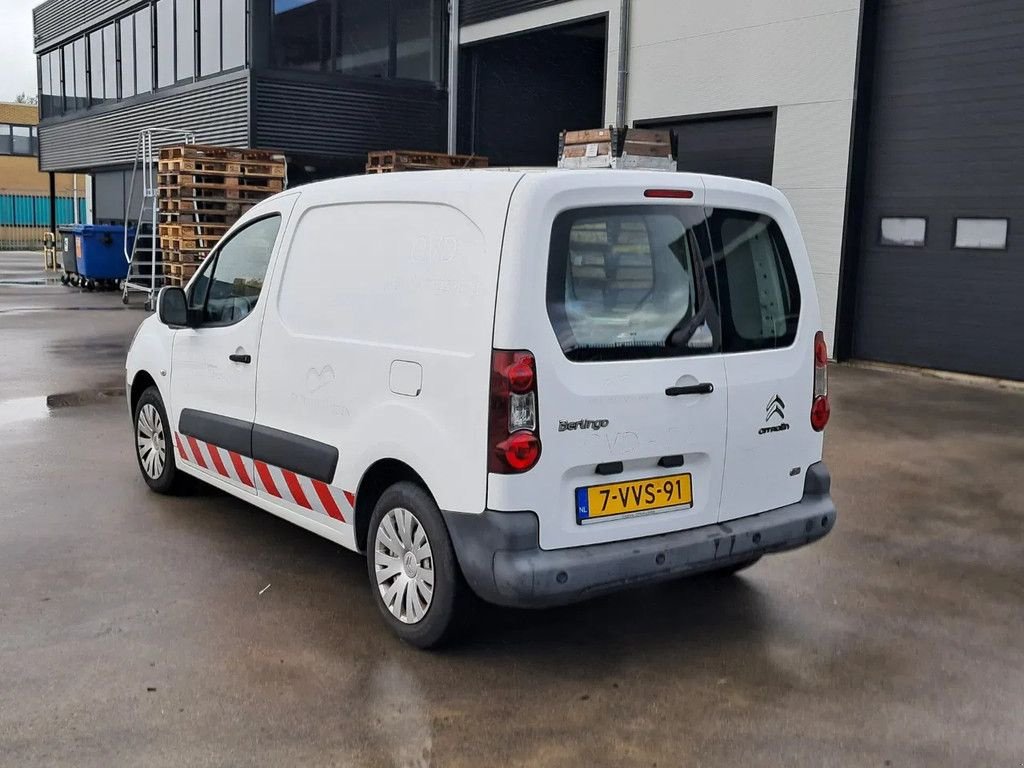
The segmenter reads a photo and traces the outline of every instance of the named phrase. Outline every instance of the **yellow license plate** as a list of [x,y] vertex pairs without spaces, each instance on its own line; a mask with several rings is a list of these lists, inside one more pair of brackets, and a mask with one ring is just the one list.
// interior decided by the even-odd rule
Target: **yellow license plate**
[[691,474],[680,474],[632,481],[576,488],[576,511],[578,524],[586,524],[611,517],[647,514],[671,508],[689,509],[693,504]]

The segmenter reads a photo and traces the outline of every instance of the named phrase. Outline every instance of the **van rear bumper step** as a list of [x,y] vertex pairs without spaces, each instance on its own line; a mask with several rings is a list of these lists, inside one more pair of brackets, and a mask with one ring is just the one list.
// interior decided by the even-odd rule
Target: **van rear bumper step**
[[830,495],[830,474],[821,461],[807,468],[803,498],[797,503],[736,520],[662,535],[558,550],[540,550],[537,516],[532,512],[445,513],[445,518],[462,571],[473,590],[483,599],[501,605],[516,607],[542,607],[566,604],[629,587],[723,568],[761,555],[795,549],[820,539],[833,529],[837,513]]

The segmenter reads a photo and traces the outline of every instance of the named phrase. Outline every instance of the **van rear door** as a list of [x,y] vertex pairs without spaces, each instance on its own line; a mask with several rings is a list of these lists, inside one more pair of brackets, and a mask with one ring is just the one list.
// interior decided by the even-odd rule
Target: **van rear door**
[[494,348],[530,351],[536,359],[537,407],[542,452],[536,465],[523,474],[490,473],[488,487],[488,507],[497,510],[533,510],[540,519],[540,547],[553,549],[654,535],[714,523],[719,518],[727,434],[727,381],[714,308],[715,289],[700,178],[684,174],[574,172],[527,177],[512,198],[500,271]]
[[720,521],[727,521],[773,509],[801,500],[806,468],[822,458],[822,434],[812,429],[810,417],[814,383],[814,338],[820,327],[818,303],[805,246],[790,205],[778,191],[728,179],[708,179],[706,203],[719,292],[722,345],[729,389],[729,427]]

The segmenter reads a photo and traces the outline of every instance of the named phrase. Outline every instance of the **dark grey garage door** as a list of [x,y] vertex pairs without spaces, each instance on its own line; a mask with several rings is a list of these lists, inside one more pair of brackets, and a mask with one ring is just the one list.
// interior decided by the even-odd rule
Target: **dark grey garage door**
[[877,45],[864,153],[854,163],[866,163],[852,352],[859,358],[1019,379],[1024,379],[1024,59],[1024,2],[1012,0],[878,0]]
[[774,109],[761,112],[637,122],[637,126],[671,129],[677,138],[679,170],[737,177],[772,184],[775,127]]

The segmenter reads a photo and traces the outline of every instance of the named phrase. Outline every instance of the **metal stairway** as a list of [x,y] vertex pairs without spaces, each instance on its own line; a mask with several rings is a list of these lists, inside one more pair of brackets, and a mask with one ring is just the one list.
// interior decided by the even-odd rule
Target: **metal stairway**
[[[164,284],[163,259],[160,247],[159,230],[158,188],[159,148],[154,146],[154,139],[159,137],[161,145],[178,141],[185,144],[195,144],[195,138],[193,132],[176,129],[158,128],[140,131],[133,165],[128,197],[128,208],[134,199],[135,186],[141,169],[142,192],[137,216],[132,220],[130,210],[125,211],[125,238],[122,250],[129,265],[128,275],[123,285],[122,303],[128,304],[130,291],[146,293],[146,308],[152,310],[155,304],[156,294]],[[135,236],[129,248],[129,232],[134,232]]]

